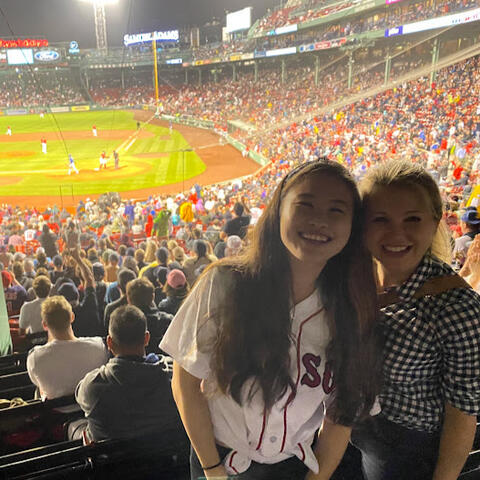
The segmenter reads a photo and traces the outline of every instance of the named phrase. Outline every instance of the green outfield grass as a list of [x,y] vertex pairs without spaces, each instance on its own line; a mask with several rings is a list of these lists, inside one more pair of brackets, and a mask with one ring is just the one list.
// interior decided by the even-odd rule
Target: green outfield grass
[[[0,117],[0,196],[59,195],[61,187],[64,194],[69,194],[72,189],[74,195],[98,194],[110,191],[124,191],[144,189],[179,182],[193,177],[205,171],[205,165],[195,152],[180,152],[191,147],[182,135],[174,129],[170,135],[170,129],[143,123],[138,137],[130,144],[129,136],[138,128],[131,111],[102,111],[48,114],[42,119],[37,115]],[[100,154],[104,149],[109,157],[115,148],[120,154],[120,169],[114,170],[113,157],[108,161],[107,170],[97,171]],[[68,153],[74,157],[79,174],[68,175]],[[46,155],[42,153],[40,139],[46,135],[48,151]],[[97,127],[98,137],[92,137],[92,125]],[[5,135],[9,125],[12,130],[12,137]]]

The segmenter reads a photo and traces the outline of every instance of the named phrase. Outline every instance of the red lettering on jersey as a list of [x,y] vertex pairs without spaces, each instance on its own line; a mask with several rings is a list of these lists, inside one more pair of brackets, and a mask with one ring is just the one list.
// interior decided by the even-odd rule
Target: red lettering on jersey
[[330,394],[334,389],[335,388],[335,384],[331,367],[329,362],[327,362],[325,368],[322,384],[323,389],[326,394]]
[[302,385],[306,385],[312,388],[315,388],[320,385],[321,381],[321,377],[317,370],[321,363],[321,358],[322,357],[308,353],[302,357],[302,362],[307,372],[302,376],[301,383]]

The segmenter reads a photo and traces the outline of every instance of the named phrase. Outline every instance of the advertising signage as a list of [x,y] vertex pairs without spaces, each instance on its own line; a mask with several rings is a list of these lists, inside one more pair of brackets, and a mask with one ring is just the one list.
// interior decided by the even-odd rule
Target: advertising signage
[[12,49],[25,48],[35,48],[48,47],[49,43],[47,39],[32,39],[28,38],[20,39],[22,38],[14,39],[6,39],[0,38],[0,49],[7,49],[14,48]]
[[252,7],[248,7],[241,10],[227,14],[226,19],[226,33],[232,33],[237,31],[249,29],[251,27],[252,11]]
[[426,20],[412,23],[401,26],[390,28],[385,31],[385,36],[388,37],[405,34],[415,33],[435,29],[454,26],[477,21],[480,21],[480,8],[478,8],[473,10]]
[[58,52],[54,50],[42,50],[35,53],[34,56],[35,61],[44,62],[50,62],[54,61],[59,60],[60,56],[59,52]]
[[128,46],[136,44],[153,42],[154,39],[158,42],[179,42],[179,30],[171,30],[169,31],[164,31],[135,34],[128,34],[124,35],[124,45]]
[[21,65],[32,64],[34,63],[33,56],[33,49],[12,49],[7,51],[7,60],[9,65]]

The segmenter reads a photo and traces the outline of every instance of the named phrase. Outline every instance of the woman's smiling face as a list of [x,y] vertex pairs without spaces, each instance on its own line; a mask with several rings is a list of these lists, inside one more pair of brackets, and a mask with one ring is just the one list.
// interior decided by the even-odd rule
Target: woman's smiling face
[[320,273],[323,267],[329,259],[338,254],[345,246],[349,239],[351,231],[353,214],[353,195],[346,183],[334,175],[328,174],[311,174],[300,180],[289,189],[281,203],[280,214],[280,233],[281,239],[289,254],[290,262],[307,262]]
[[434,236],[438,226],[438,221],[434,218],[431,202],[423,188],[415,186],[399,186],[391,185],[387,187],[378,187],[369,195],[366,205],[366,244],[374,258],[379,262],[389,278],[396,284],[403,283],[413,273],[432,244]]

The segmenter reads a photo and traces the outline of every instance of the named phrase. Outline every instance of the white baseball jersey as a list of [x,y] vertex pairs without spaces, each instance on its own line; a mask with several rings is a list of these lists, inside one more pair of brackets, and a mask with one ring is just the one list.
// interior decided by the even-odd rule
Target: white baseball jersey
[[[217,443],[232,449],[223,462],[230,474],[242,473],[248,469],[252,461],[270,464],[279,462],[295,455],[313,471],[318,472],[318,464],[311,447],[315,432],[322,424],[327,405],[333,400],[334,380],[326,359],[326,351],[330,338],[326,316],[317,291],[292,308],[292,342],[290,350],[291,366],[291,377],[297,388],[297,394],[293,396],[290,387],[282,399],[266,415],[261,391],[257,391],[251,402],[244,401],[242,407],[230,397],[219,392],[210,365],[209,347],[216,335],[216,325],[212,315],[233,289],[231,276],[215,269],[201,279],[178,312],[159,346],[170,355],[190,374],[203,380],[202,388],[207,398]],[[242,391],[242,398],[246,398],[252,382],[245,382]]]

